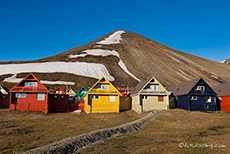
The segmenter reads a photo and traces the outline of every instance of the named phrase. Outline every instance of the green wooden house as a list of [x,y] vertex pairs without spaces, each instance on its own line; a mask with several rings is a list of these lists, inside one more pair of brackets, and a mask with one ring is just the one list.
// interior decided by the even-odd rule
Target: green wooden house
[[76,96],[76,100],[84,100],[84,97],[83,97],[87,92],[88,90],[84,87],[83,87],[76,93],[75,98]]

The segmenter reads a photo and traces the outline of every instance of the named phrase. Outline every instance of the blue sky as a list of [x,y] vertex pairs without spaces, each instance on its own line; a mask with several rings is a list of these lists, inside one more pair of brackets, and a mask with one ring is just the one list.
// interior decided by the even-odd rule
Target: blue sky
[[230,57],[230,0],[193,0],[189,1],[181,0],[131,0],[118,0],[114,1],[102,0],[86,0],[82,1],[78,0],[0,0],[0,61],[27,60],[32,60],[54,55],[74,47],[80,46],[88,43],[114,30],[126,30],[135,32],[175,49],[215,61],[221,61]]

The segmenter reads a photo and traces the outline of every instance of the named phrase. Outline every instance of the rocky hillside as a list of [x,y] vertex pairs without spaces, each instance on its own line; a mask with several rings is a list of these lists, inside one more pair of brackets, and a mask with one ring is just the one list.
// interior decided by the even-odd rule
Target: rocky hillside
[[64,88],[71,87],[77,91],[83,86],[88,87],[92,86],[98,79],[104,76],[113,83],[116,87],[134,87],[138,82],[154,76],[166,87],[174,87],[182,82],[202,77],[213,87],[217,86],[221,82],[230,81],[230,67],[226,65],[176,50],[154,41],[138,34],[132,32],[119,30],[110,33],[95,40],[83,46],[73,48],[59,54],[49,57],[32,61],[20,61],[4,62],[0,63],[0,84],[11,87],[28,73],[33,72],[44,84],[52,89],[60,85]]
[[222,63],[228,65],[230,65],[230,58],[227,59],[221,62]]

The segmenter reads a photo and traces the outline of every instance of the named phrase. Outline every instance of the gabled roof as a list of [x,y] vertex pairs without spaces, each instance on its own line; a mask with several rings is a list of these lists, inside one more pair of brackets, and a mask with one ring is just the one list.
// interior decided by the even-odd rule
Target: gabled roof
[[0,94],[2,94],[7,95],[9,91],[9,89],[1,85],[0,86]]
[[71,88],[70,87],[67,91],[67,93],[77,94],[75,92],[72,88]]
[[[58,95],[66,94],[60,87],[58,87],[51,93],[54,94],[60,94]],[[58,91],[58,93],[55,92]],[[61,94],[60,92],[61,90]]]
[[85,91],[87,92],[88,90],[83,86],[76,94],[75,96],[81,96],[85,95],[80,92]]
[[[100,79],[91,87],[83,97],[85,97],[93,88],[96,87],[97,84],[103,81],[103,83],[109,83],[120,96],[120,92],[114,87],[111,82],[108,81],[104,76]],[[104,81],[103,80],[104,80]]]
[[24,81],[24,80],[28,80],[37,81],[40,86],[41,84],[41,86],[46,92],[50,93],[50,92],[37,78],[31,73],[30,73],[18,83],[12,88],[8,91],[11,92],[16,88],[18,88],[16,87]]
[[[198,82],[203,81],[206,85],[207,86],[212,90],[212,89],[202,78],[198,78],[200,79],[197,79],[189,81],[184,82],[179,85],[174,89],[173,93],[175,96],[188,94],[192,89]],[[214,90],[213,93],[215,93]]]
[[228,96],[229,95],[230,97],[230,82],[226,82],[224,83],[220,83],[215,90],[215,92],[216,92],[218,96]]
[[134,89],[134,91],[130,94],[133,95],[138,93],[153,79],[153,78],[152,76],[152,78],[145,80],[137,84],[137,85]]
[[[134,89],[134,91],[130,94],[133,95],[138,94],[140,92],[154,79],[154,82],[160,85],[162,84],[154,77],[152,77],[139,83],[138,84]],[[164,88],[166,90],[163,86],[161,87]]]

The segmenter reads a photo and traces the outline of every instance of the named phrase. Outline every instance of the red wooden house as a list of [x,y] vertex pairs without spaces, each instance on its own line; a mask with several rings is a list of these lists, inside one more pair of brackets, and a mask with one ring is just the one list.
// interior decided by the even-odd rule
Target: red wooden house
[[219,84],[215,90],[215,93],[216,91],[218,97],[220,100],[220,110],[222,111],[226,111],[230,112],[230,83],[223,83]]
[[13,110],[30,111],[40,111],[46,113],[48,113],[48,96],[50,93],[48,89],[31,73],[30,73],[22,80],[11,89],[10,90],[9,111]]
[[55,89],[49,97],[49,103],[48,101],[49,107],[49,112],[67,112],[69,111],[68,106],[69,96],[59,87]]

